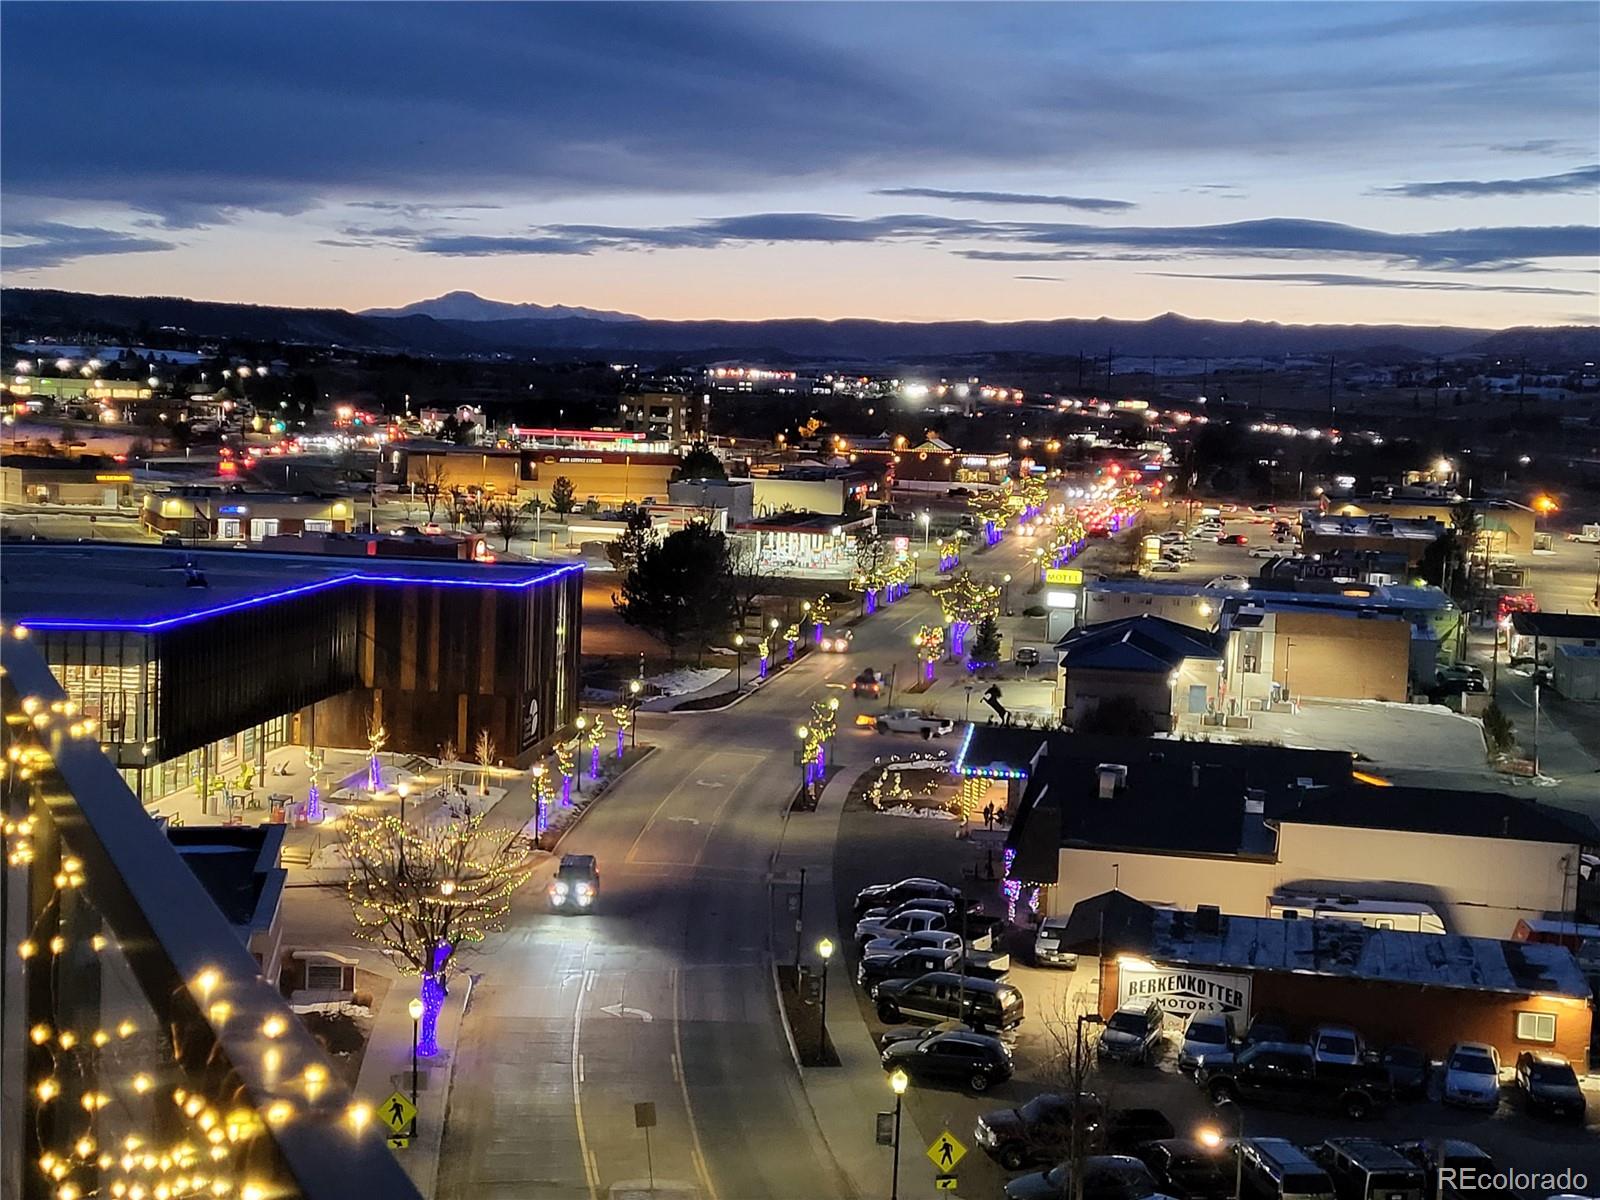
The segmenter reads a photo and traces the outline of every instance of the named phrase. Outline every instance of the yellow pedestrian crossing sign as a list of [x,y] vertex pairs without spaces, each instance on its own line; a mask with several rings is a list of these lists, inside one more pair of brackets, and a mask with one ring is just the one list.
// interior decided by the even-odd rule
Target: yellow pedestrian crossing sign
[[380,1120],[391,1129],[393,1133],[398,1135],[410,1128],[417,1111],[416,1107],[404,1093],[395,1090],[379,1107],[378,1112]]
[[943,1172],[948,1172],[954,1169],[967,1152],[966,1148],[947,1128],[929,1146],[926,1153],[936,1168]]

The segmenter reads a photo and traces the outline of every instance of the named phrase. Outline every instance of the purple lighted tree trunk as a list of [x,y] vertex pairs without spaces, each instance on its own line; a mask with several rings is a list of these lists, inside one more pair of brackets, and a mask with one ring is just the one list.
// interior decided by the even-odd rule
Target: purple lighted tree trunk
[[446,968],[453,949],[449,944],[442,944],[435,948],[433,956],[433,970],[423,975],[420,991],[420,997],[423,1003],[423,1013],[420,1025],[417,1051],[418,1057],[431,1057],[439,1053],[437,1034],[438,1019],[448,992],[446,984]]

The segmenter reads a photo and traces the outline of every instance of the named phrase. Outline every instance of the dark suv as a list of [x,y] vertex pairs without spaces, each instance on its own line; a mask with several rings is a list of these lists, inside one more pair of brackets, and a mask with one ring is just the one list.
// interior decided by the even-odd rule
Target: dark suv
[[1084,1146],[1091,1145],[1093,1135],[1103,1118],[1103,1106],[1096,1095],[1085,1092],[1079,1094],[1076,1104],[1066,1096],[1053,1093],[1039,1094],[1022,1106],[989,1112],[979,1118],[974,1128],[974,1142],[1006,1170],[1017,1171],[1025,1167],[1057,1163],[1066,1157],[1070,1149],[1073,1120],[1076,1111]]
[[1516,1058],[1515,1085],[1518,1094],[1530,1111],[1545,1114],[1558,1119],[1575,1120],[1582,1124],[1586,1115],[1586,1103],[1573,1067],[1565,1057],[1551,1052],[1524,1051]]
[[953,1084],[981,1093],[994,1084],[1010,1079],[1013,1069],[1010,1051],[997,1038],[969,1032],[945,1032],[919,1042],[903,1041],[891,1044],[881,1051],[881,1064],[886,1071],[903,1070],[915,1082],[922,1084]]
[[878,1017],[888,1025],[909,1018],[934,1022],[952,1019],[960,1020],[979,1031],[1011,1029],[1022,1021],[1024,1006],[1021,991],[1007,983],[966,977],[950,972],[932,972],[910,980],[891,979],[878,984],[875,997]]

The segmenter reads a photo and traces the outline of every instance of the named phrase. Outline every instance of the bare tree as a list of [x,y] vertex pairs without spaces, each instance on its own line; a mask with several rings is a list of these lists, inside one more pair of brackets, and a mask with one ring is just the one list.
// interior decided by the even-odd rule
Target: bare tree
[[489,518],[493,525],[497,535],[503,539],[505,552],[510,552],[511,541],[523,531],[528,523],[528,513],[508,498],[492,504],[489,509]]
[[1096,1065],[1100,1018],[1090,991],[1063,992],[1043,1011],[1044,1040],[1039,1076],[1048,1089],[1062,1096],[1068,1103],[1064,1120],[1058,1125],[1044,1124],[1031,1133],[1039,1142],[1030,1149],[1066,1162],[1072,1185],[1072,1200],[1083,1200],[1083,1167],[1091,1151],[1091,1127],[1103,1111],[1107,1097],[1095,1097],[1090,1086]]
[[429,455],[424,461],[418,486],[418,492],[425,506],[428,523],[435,523],[438,506],[445,493],[444,482],[447,472],[447,467],[443,456]]
[[774,577],[764,566],[753,542],[741,538],[731,541],[728,557],[729,583],[737,627],[743,630],[749,616],[759,614],[757,599],[770,590]]
[[474,753],[476,761],[480,767],[479,787],[480,795],[487,795],[488,790],[487,779],[488,768],[494,764],[496,748],[495,741],[487,729],[479,731],[475,744]]
[[485,532],[490,522],[490,507],[484,498],[480,493],[470,493],[461,497],[459,509],[461,522],[474,532],[481,534]]

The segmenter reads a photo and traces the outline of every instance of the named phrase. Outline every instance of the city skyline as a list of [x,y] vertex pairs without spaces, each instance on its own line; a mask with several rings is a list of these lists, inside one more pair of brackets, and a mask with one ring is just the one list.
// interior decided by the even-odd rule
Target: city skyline
[[[1594,322],[1600,311],[1595,200],[1600,188],[1600,15],[1588,5],[556,6],[345,6],[34,5],[4,11],[3,259],[11,285],[320,307],[397,306],[458,289],[509,301],[616,309],[656,318],[865,317],[892,320],[1148,317],[1169,311],[1218,320],[1500,326]],[[137,47],[113,86],[52,87],[61,63],[40,45]]]

